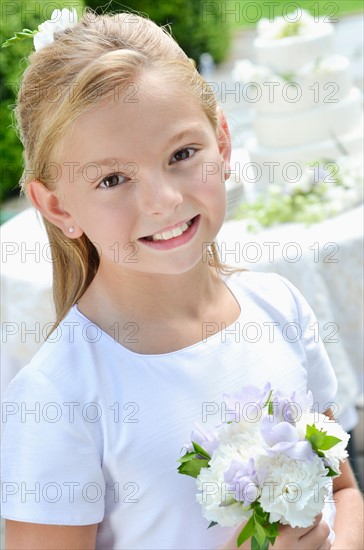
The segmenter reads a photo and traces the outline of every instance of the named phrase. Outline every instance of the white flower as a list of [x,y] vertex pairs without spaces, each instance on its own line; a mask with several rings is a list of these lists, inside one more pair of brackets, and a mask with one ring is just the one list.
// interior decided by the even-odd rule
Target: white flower
[[272,22],[267,19],[262,18],[257,25],[258,36],[266,40],[278,40],[290,36],[307,36],[314,35],[320,32],[314,18],[307,12],[303,10],[296,9],[284,18],[280,16],[275,18]]
[[[197,480],[197,487],[200,492],[196,496],[197,500],[201,505],[204,517],[210,521],[214,521],[223,526],[230,527],[235,527],[250,517],[251,512],[244,510],[240,503],[236,503],[226,506],[221,506],[221,504],[227,504],[229,500],[234,495],[227,488],[228,484],[224,481],[224,474],[230,467],[232,460],[241,461],[247,461],[251,456],[256,457],[262,450],[262,446],[258,431],[254,434],[236,435],[232,438],[230,444],[222,444],[216,449],[210,462],[210,468],[202,468]],[[257,498],[259,495],[259,488],[257,488]]]
[[362,159],[354,159],[348,156],[347,157],[343,156],[345,157],[341,157],[337,160],[337,164],[339,169],[337,176],[346,187],[356,187],[358,190],[362,190],[363,174],[363,163]]
[[302,66],[297,72],[298,76],[306,78],[314,76],[317,77],[320,75],[332,75],[333,79],[336,73],[344,70],[349,67],[349,59],[343,56],[335,54],[321,58],[319,58]]
[[282,191],[282,190],[280,186],[276,184],[270,184],[267,189],[270,194],[275,195],[281,195]]
[[290,187],[290,191],[293,192],[301,192],[306,193],[311,191],[313,186],[312,177],[312,171],[306,170],[305,170],[300,179],[296,182],[292,183]]
[[[317,28],[316,30],[317,24],[314,18],[312,17],[310,13],[304,10],[300,13],[296,11],[294,15],[296,20],[298,18],[300,23],[299,34],[303,36],[304,35],[311,35],[316,34]],[[292,19],[294,19],[293,16]]]
[[220,444],[232,444],[238,447],[241,444],[245,444],[248,438],[256,444],[262,445],[263,441],[261,437],[259,428],[260,424],[260,420],[253,421],[249,421],[246,419],[242,419],[238,422],[233,422],[222,425],[219,429],[218,435]]
[[283,33],[287,23],[283,17],[276,17],[272,22],[267,19],[263,18],[258,22],[257,27],[257,32],[259,37],[269,40],[276,39]]
[[38,51],[54,41],[54,34],[58,32],[63,31],[68,28],[72,28],[76,26],[77,22],[77,13],[74,7],[71,11],[64,7],[62,10],[57,9],[52,12],[51,19],[46,21],[38,26],[38,32],[35,34],[33,39],[35,50]]
[[261,490],[260,502],[263,510],[270,513],[270,522],[279,521],[284,524],[294,527],[307,527],[312,525],[317,514],[323,509],[325,497],[327,493],[327,487],[330,482],[326,476],[327,471],[318,455],[310,462],[294,460],[282,454],[268,457],[261,456],[257,468],[263,475],[260,482]]
[[250,60],[245,59],[236,61],[232,73],[233,80],[247,84],[253,82],[261,84],[267,81],[272,81],[281,80],[271,69],[265,66],[253,64]]
[[[312,408],[312,394],[301,394],[294,392],[290,397],[277,392],[269,395],[270,403],[278,406],[279,418],[272,418],[275,422],[270,431],[268,422],[273,415],[267,414],[271,407],[266,406],[266,397],[261,401],[257,417],[244,415],[236,422],[225,422],[216,428],[214,446],[209,466],[202,468],[196,480],[197,490],[196,500],[201,506],[204,517],[225,527],[235,527],[247,521],[253,513],[249,504],[259,503],[262,509],[269,514],[269,523],[279,522],[284,525],[305,528],[312,525],[317,515],[322,511],[331,526],[335,512],[335,506],[328,510],[326,505],[327,499],[332,493],[332,478],[330,468],[339,475],[339,465],[347,456],[346,446],[349,436],[338,424],[322,414],[309,412]],[[315,440],[310,444],[306,439],[306,425],[315,426],[316,430],[325,432],[327,436],[334,436],[340,441],[330,449],[324,450],[330,441],[313,430],[313,435],[318,435],[316,442],[320,456],[312,450]],[[224,399],[230,409],[234,408],[235,401],[241,405],[252,404],[254,400],[250,400],[251,388],[246,386],[242,394],[224,395]],[[300,412],[293,425],[287,425],[284,414],[279,414],[287,404],[297,406]],[[295,454],[286,451],[286,443],[291,441],[298,446],[304,442],[309,448],[309,455]],[[203,432],[202,437],[209,439]],[[278,449],[279,444],[283,450]]]

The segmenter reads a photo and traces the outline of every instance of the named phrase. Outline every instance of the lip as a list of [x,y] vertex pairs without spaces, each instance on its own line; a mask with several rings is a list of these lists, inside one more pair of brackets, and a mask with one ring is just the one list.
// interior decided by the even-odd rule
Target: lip
[[189,218],[185,221],[180,222],[174,225],[157,232],[164,232],[172,229],[179,226],[188,221],[192,220],[193,222],[191,226],[181,235],[167,240],[149,241],[144,238],[138,239],[139,242],[153,249],[158,250],[169,250],[178,247],[187,243],[193,238],[197,231],[199,226],[200,220],[200,214],[192,218]]

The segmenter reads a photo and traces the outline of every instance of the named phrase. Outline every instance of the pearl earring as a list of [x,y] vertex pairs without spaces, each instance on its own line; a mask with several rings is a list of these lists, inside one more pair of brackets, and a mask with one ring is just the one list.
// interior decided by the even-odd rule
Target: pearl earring
[[69,233],[74,233],[74,227],[72,226],[68,228]]

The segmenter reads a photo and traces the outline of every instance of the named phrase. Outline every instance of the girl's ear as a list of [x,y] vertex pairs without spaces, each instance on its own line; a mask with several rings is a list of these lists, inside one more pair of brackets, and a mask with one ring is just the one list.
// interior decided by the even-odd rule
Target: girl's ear
[[77,238],[83,235],[82,229],[78,226],[70,213],[63,208],[61,200],[57,192],[53,190],[50,190],[38,180],[30,181],[27,187],[28,195],[36,209],[40,211],[43,216],[50,222],[62,230],[65,235],[69,238]]
[[230,175],[231,145],[231,138],[225,114],[222,109],[218,105],[218,138],[219,150],[224,162],[225,176],[227,180]]

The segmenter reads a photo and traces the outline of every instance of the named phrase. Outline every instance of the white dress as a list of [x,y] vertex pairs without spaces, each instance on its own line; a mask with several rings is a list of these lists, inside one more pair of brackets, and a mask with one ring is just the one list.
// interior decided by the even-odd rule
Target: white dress
[[[236,391],[246,384],[262,385],[269,380],[274,388],[287,392],[312,390],[317,411],[326,410],[335,399],[336,380],[326,353],[313,328],[316,319],[303,297],[286,279],[274,274],[242,272],[226,277],[226,283],[240,304],[240,316],[234,324],[209,337],[209,319],[202,328],[201,341],[184,349],[165,354],[143,355],[128,350],[88,320],[74,307],[27,367],[23,368],[8,387],[3,405],[4,434],[2,444],[2,514],[4,518],[37,523],[76,525],[99,523],[96,548],[100,549],[157,550],[218,548],[230,538],[233,530],[216,526],[210,529],[196,500],[195,479],[177,474],[178,460],[196,421],[210,428],[223,420],[222,394]],[[128,338],[137,337],[135,327],[131,326]]]

